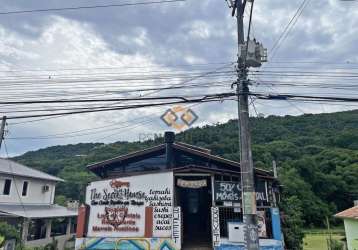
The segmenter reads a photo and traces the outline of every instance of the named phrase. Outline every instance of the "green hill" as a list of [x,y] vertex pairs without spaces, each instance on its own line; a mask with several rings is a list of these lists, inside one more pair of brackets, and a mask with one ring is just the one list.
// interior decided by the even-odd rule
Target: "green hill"
[[[353,200],[358,198],[358,110],[354,111],[325,114],[281,117],[271,116],[264,118],[251,118],[251,123],[253,146],[253,154],[256,167],[271,169],[273,158],[277,161],[279,169],[279,178],[284,187],[284,198],[295,205],[302,213],[306,226],[321,226],[326,215],[330,216],[338,211],[352,206]],[[102,160],[161,143],[161,138],[154,141],[138,142],[118,142],[110,144],[91,143],[51,147],[32,152],[28,152],[14,159],[25,164],[65,179],[67,182],[59,185],[56,193],[74,199],[84,199],[85,184],[96,178],[92,174],[86,171],[86,164]],[[213,153],[234,160],[239,161],[238,146],[238,136],[237,121],[233,120],[226,123],[190,129],[177,135],[177,140],[211,149]]]

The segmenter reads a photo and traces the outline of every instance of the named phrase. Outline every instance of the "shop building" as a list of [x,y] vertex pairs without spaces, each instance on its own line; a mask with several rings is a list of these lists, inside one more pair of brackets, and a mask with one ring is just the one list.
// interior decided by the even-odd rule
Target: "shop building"
[[[244,232],[245,228],[242,222],[242,214],[240,164],[211,154],[209,150],[174,141],[175,137],[173,133],[167,132],[165,136],[165,143],[157,146],[90,165],[87,168],[102,179],[91,183],[87,186],[86,197],[86,205],[81,207],[79,211],[76,245],[76,249],[118,249],[132,250],[206,249],[244,249]],[[260,233],[260,249],[283,249],[283,243],[280,225],[280,219],[277,203],[280,197],[279,192],[279,184],[270,171],[255,169],[256,193]]]
[[0,158],[0,221],[5,222],[16,227],[21,233],[21,237],[25,246],[32,247],[44,246],[50,243],[55,239],[58,243],[58,249],[63,249],[66,242],[74,236],[78,205],[72,203],[67,207],[61,206],[54,203],[56,184],[64,181],[56,177],[28,167],[8,159],[4,159]]

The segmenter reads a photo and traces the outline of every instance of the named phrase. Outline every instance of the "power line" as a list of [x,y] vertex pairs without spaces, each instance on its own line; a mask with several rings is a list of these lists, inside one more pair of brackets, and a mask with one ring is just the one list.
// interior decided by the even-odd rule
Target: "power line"
[[146,75],[142,73],[137,75],[130,75],[107,77],[95,77],[91,78],[87,77],[69,78],[61,77],[63,78],[51,78],[41,79],[37,78],[23,79],[15,79],[13,80],[5,79],[1,81],[5,83],[12,85],[10,86],[18,85],[22,85],[31,83],[32,84],[57,84],[62,83],[60,84],[69,83],[97,83],[125,81],[137,81],[135,82],[142,81],[163,80],[184,79],[197,77],[200,78],[211,78],[227,76],[228,73],[232,73],[234,71],[219,71],[221,72],[197,73],[189,74],[187,73],[183,74],[179,74],[173,75],[175,74],[159,75]]
[[[156,85],[145,85],[140,88],[134,88],[131,86],[124,86],[125,88],[123,91],[123,87],[115,87],[114,86],[115,90],[109,90],[109,86],[102,86],[100,90],[94,89],[88,86],[87,89],[76,91],[78,87],[73,91],[67,91],[60,89],[54,89],[54,90],[50,88],[40,89],[40,91],[34,92],[36,89],[23,92],[19,92],[17,91],[13,93],[5,91],[6,95],[6,99],[10,100],[12,98],[24,98],[51,97],[61,96],[62,97],[67,96],[72,97],[79,96],[84,97],[93,95],[98,93],[98,96],[115,95],[121,94],[140,93],[150,91],[159,90],[163,91],[164,90],[187,89],[198,89],[212,87],[210,88],[227,86],[227,83],[232,82],[229,80],[225,80],[227,81],[205,82],[195,83],[186,85],[178,86],[168,86],[162,87],[142,88],[147,86],[151,87]],[[127,87],[130,88],[127,91]],[[100,88],[100,86],[97,87]],[[105,89],[108,88],[108,90]]]
[[3,12],[0,12],[0,15],[24,14],[43,12],[50,12],[67,11],[72,10],[93,9],[99,8],[120,7],[131,6],[146,5],[159,4],[170,3],[179,2],[183,2],[186,0],[162,0],[160,1],[137,2],[133,3],[113,4],[103,5],[81,6],[71,7],[51,8],[43,9],[21,10]]
[[[123,124],[123,122],[119,122],[111,125],[109,125],[93,128],[85,129],[69,132],[55,134],[42,136],[20,137],[11,137],[6,139],[11,140],[40,140],[55,139],[72,138],[76,137],[89,135],[93,135],[93,131],[92,133],[76,134],[77,133],[85,131],[96,130],[102,128],[104,128],[114,126],[119,124]],[[95,132],[96,136],[99,133],[104,133],[116,130],[122,130],[118,133],[112,134],[104,136],[105,137],[98,138],[95,140],[102,140],[107,138],[124,132],[122,128],[130,128],[131,130],[135,127],[144,126],[142,125],[150,123],[154,120],[153,115],[153,114],[147,116],[139,118],[124,122],[124,123],[129,125],[117,127],[113,129],[108,129],[100,131]],[[140,122],[133,125],[130,123],[137,121],[137,120],[141,120],[152,117],[153,119],[145,120]],[[193,107],[197,105],[204,104],[202,103],[197,103],[192,105],[188,107]]]
[[[303,114],[305,114],[305,112],[303,110],[293,103],[289,102],[290,101],[286,100],[288,104],[296,109]],[[270,85],[272,86],[266,86],[269,87],[271,89],[275,91],[273,87],[273,84]],[[257,75],[256,78],[260,80],[261,83],[262,81]]]
[[257,117],[259,117],[259,115],[255,106],[255,102],[254,104],[255,100],[255,99],[251,97],[253,96],[250,96],[251,103],[250,102],[249,106],[252,105],[253,108]]
[[282,61],[273,61],[269,63],[272,64],[318,64],[335,65],[357,65],[358,63],[358,62],[352,62],[348,61],[344,62],[328,61],[300,61],[294,60],[296,61],[291,61],[285,60],[288,58],[280,58],[284,60]]
[[9,124],[13,126],[13,125],[17,125],[29,123],[33,123],[35,122],[47,120],[57,118],[63,117],[66,115],[57,115],[59,116],[49,117],[43,118],[30,120],[24,121],[23,122],[9,123]]
[[352,91],[358,91],[358,85],[356,84],[335,83],[327,83],[327,84],[323,82],[312,82],[310,81],[306,82],[302,82],[282,81],[263,81],[265,80],[258,82],[258,87],[261,86],[265,86],[269,85],[279,87],[293,87],[297,88],[314,89],[332,89],[343,90],[347,90],[350,92],[346,94],[352,94]]
[[[131,130],[136,127],[140,127],[142,126],[153,122],[154,118],[151,119],[147,120],[149,121],[145,121],[141,123],[137,124],[133,126],[131,126]],[[98,140],[103,140],[108,138],[109,137],[117,135],[117,133],[115,134],[112,133],[110,134],[100,138],[95,139]],[[189,106],[190,107],[195,107],[193,106],[204,104],[202,103],[196,103]]]
[[[96,102],[94,103],[101,102],[112,102],[133,101],[146,101],[151,100],[149,101],[158,100],[165,100],[176,99],[184,101],[188,101],[188,97],[197,97],[195,96],[158,96],[156,97],[152,97],[120,98],[98,99],[69,99],[47,100],[39,100],[25,101],[27,100],[21,101],[0,101],[1,106],[2,105],[6,105],[23,104],[21,105],[30,104],[38,104],[63,103],[87,103]],[[234,94],[230,92],[230,93],[213,94],[202,97],[204,99],[212,97],[230,95]]]
[[270,57],[271,61],[274,58],[277,52],[284,42],[288,36],[288,35],[297,22],[299,18],[302,14],[305,8],[308,4],[310,0],[303,0],[303,1],[297,10],[294,15],[286,26],[285,28],[279,37],[276,41],[271,49],[271,53],[272,53]]
[[[184,81],[177,83],[169,85],[170,86],[175,87],[173,86],[178,86],[206,77],[209,75],[219,71],[230,65],[234,64],[233,63],[229,63],[217,68],[213,70],[205,72],[202,74],[196,76]],[[23,122],[12,123],[15,124],[21,124],[25,123],[41,121],[45,120],[58,118],[61,117],[68,115],[74,114],[73,112],[63,112],[65,113],[47,114],[45,116],[46,118],[35,119]],[[93,112],[109,111],[111,109],[105,109],[105,110],[85,111],[81,111],[75,112],[75,114]],[[39,117],[43,117],[43,115],[39,114],[41,115],[31,116],[21,116],[21,119],[25,119]],[[144,94],[142,97],[150,95],[161,91],[163,90],[157,90],[152,92]],[[134,108],[139,108],[139,106],[138,106]],[[117,108],[113,109],[117,111]],[[19,118],[18,116],[15,118]],[[133,108],[135,107],[130,107]]]
[[[280,71],[274,70],[263,70],[261,71],[258,70],[254,71],[249,71],[255,73],[260,73],[285,74],[313,74],[322,75],[320,74],[327,75],[338,75],[349,76],[354,75],[354,76],[358,75],[358,72],[354,72],[338,71],[339,72],[331,71],[309,71],[291,70]],[[345,75],[347,74],[352,74],[350,75]]]
[[271,100],[286,100],[290,99],[299,100],[304,100],[317,101],[315,100],[322,101],[329,101],[348,102],[358,102],[358,98],[343,97],[335,96],[321,96],[303,95],[283,94],[274,94],[276,95],[261,93],[255,93],[251,92],[250,95],[255,96],[258,98],[262,99]]
[[251,4],[249,19],[247,35],[246,44],[245,54],[243,62],[243,68],[246,68],[246,64],[247,60],[248,51],[250,36],[251,27],[252,23],[253,9],[254,5],[254,1],[252,1]]
[[[118,106],[106,108],[102,108],[76,111],[65,112],[45,114],[38,114],[18,116],[8,116],[7,118],[8,120],[13,119],[20,119],[40,117],[49,117],[63,115],[67,115],[78,114],[98,112],[111,111],[118,110],[135,109],[147,107],[151,107],[167,105],[175,104],[188,103],[207,102],[224,100],[226,98],[231,97],[235,95],[234,93],[221,93],[223,94],[207,95],[203,96],[190,99],[191,98],[185,97],[177,97],[173,98],[169,97],[161,97],[147,98],[145,99],[150,101],[157,100],[180,100],[178,101],[174,101],[154,103],[153,102],[141,104],[137,104],[122,106]],[[114,99],[119,101],[124,99]]]
[[[75,131],[61,133],[53,134],[38,136],[13,137],[9,137],[6,139],[11,140],[41,140],[56,139],[71,138],[80,137],[88,135],[93,135],[93,132],[89,132],[83,133],[80,132],[88,131],[99,130],[95,132],[96,136],[98,134],[121,129],[129,127],[132,127],[132,122],[136,122],[136,121],[151,117],[151,114],[150,116],[146,116],[124,122],[120,122],[109,125],[93,128],[83,129]],[[110,129],[100,130],[99,129],[103,128],[112,127],[117,125],[119,124],[127,124],[127,125],[114,128]],[[142,120],[139,124],[144,122]]]
[[[61,71],[59,72],[68,71],[86,71],[101,70],[132,69],[150,69],[150,72],[153,72],[152,68],[157,68],[162,65],[153,65],[149,66],[121,66],[115,67],[111,66],[111,67],[107,66],[89,67],[64,68],[44,68],[40,69],[38,68],[34,68],[7,70],[0,70],[1,73],[7,73],[28,72],[56,72]],[[207,63],[187,64],[177,64],[167,65],[169,71],[172,68],[177,68],[181,67],[185,68],[192,67],[199,67],[217,65],[230,64],[234,63],[233,61],[229,61],[227,62],[211,62]]]
[[[211,71],[206,72],[197,76],[195,76],[189,79],[177,84],[173,84],[169,86],[177,86],[179,84],[185,84],[189,82],[191,82],[195,80],[200,79],[204,77],[206,77],[211,74],[215,73],[225,68],[230,65],[233,65],[233,63],[229,63],[225,65],[217,68]],[[155,91],[151,93],[146,94],[149,95],[160,92],[162,90],[159,90]]]
[[[129,128],[133,129],[135,127],[141,126],[145,124],[150,123],[158,117],[153,118],[154,113],[147,116],[141,117],[123,122],[117,122],[110,125],[78,130],[69,132],[58,133],[54,134],[38,136],[16,137],[7,137],[7,140],[41,140],[71,138],[79,137],[96,134],[110,132],[112,131],[121,130],[120,134],[124,128]],[[110,129],[99,130],[99,129],[111,127],[115,126],[121,124],[128,124],[124,126],[117,127]],[[119,134],[117,133],[112,134],[96,139],[97,140],[102,140],[114,135]],[[204,103],[196,103],[189,106],[190,108]],[[95,130],[98,130],[94,132],[80,133],[86,131],[92,131]],[[136,124],[132,125],[133,122],[136,122]],[[154,114],[160,114],[159,112]],[[153,119],[146,119],[151,118]]]
[[[348,104],[343,102],[337,102],[329,101],[317,100],[311,101],[313,100],[294,100],[289,99],[287,100],[282,100],[282,101],[286,101],[288,104],[293,103],[299,104],[301,103],[305,104],[320,105],[325,104],[323,105],[334,106],[339,106],[347,108],[356,109],[357,109],[358,105],[358,103],[353,102]],[[275,106],[265,103],[265,106],[269,106],[278,109],[286,109],[292,105],[282,106]],[[281,100],[272,100],[260,98],[258,98],[257,102],[262,101],[266,102],[271,101],[279,101]],[[300,107],[297,105],[295,105],[296,108]],[[302,112],[302,114],[305,114],[307,112]]]
[[[124,98],[113,98],[80,99],[79,104],[83,104],[86,103],[86,106],[53,106],[53,104],[65,101],[66,104],[71,103],[77,103],[77,98],[62,100],[64,99],[56,100],[43,100],[39,101],[35,100],[26,100],[26,103],[22,103],[17,101],[13,102],[9,101],[1,104],[5,105],[2,113],[28,113],[43,112],[66,111],[73,111],[78,110],[80,111],[98,109],[106,109],[110,107],[106,106],[98,106],[103,101],[112,103],[116,102],[129,101],[144,101],[153,100],[178,99],[174,96],[170,97],[166,97],[146,97]],[[163,88],[141,89],[132,90],[128,91],[124,91],[116,92],[116,94],[121,94],[133,92],[143,92],[155,90],[162,90],[179,89],[186,88],[184,89],[206,88],[210,87],[211,88],[218,89],[219,87],[226,86],[226,82],[222,82],[217,84],[195,84],[187,86],[176,86]],[[43,107],[43,108],[35,106],[34,105],[38,104],[48,104],[52,106]],[[87,104],[88,101],[94,105],[92,106]],[[20,109],[18,105],[25,106]],[[123,106],[115,106],[115,108],[119,107],[121,108]],[[206,97],[211,97],[211,94]],[[181,100],[184,97],[179,97]],[[195,97],[194,95],[189,97]]]

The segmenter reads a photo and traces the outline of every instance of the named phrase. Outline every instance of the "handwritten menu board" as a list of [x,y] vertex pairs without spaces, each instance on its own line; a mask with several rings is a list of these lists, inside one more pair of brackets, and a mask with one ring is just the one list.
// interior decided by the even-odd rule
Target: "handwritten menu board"
[[214,185],[214,193],[215,201],[227,201],[236,202],[241,201],[241,187],[239,182],[220,181],[216,181]]
[[93,182],[87,187],[86,202],[90,207],[90,211],[88,227],[88,237],[144,237],[145,225],[145,207],[153,207],[153,237],[171,237],[172,233],[173,195],[173,172],[165,173],[151,174],[120,178]]
[[[242,190],[241,187],[240,182],[220,181],[215,181],[214,186],[214,193],[215,201],[222,202],[241,202],[242,198],[241,195]],[[257,202],[267,202],[268,200],[267,189],[267,182],[261,180],[256,183],[256,198]]]

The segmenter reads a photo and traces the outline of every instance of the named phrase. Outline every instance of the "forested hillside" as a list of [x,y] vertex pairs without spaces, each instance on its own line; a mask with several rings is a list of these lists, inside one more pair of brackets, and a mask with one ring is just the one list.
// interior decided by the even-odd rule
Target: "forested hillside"
[[[325,216],[330,216],[337,211],[352,206],[353,200],[358,198],[358,111],[353,111],[327,114],[277,117],[273,116],[265,118],[251,118],[251,123],[253,146],[253,154],[256,167],[271,169],[273,159],[276,159],[279,169],[279,177],[284,188],[285,202],[282,206],[293,206],[307,226],[322,226]],[[82,144],[50,147],[16,157],[16,160],[64,179],[68,182],[60,184],[56,193],[70,199],[83,199],[85,184],[96,177],[86,171],[86,164],[106,159],[125,153],[161,143],[161,138],[154,141],[141,142],[119,142],[111,144]],[[177,140],[211,149],[212,153],[234,160],[239,161],[237,121],[233,120],[227,123],[190,129],[176,136]]]

